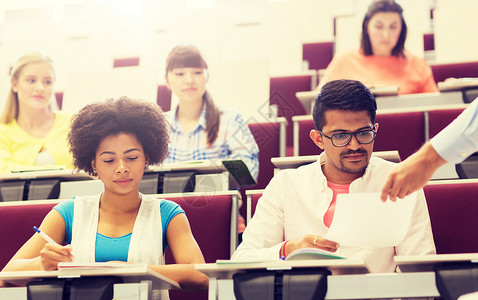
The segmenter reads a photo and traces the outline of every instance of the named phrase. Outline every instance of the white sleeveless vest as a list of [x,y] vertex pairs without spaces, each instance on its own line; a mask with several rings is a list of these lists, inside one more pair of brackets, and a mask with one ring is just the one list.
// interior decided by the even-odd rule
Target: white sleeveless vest
[[[127,262],[132,263],[142,263],[150,265],[160,265],[164,264],[161,215],[160,208],[161,200],[154,196],[141,194],[142,201],[138,213],[133,229],[129,246]],[[74,199],[74,216],[72,230],[72,242],[71,242],[75,262],[95,262],[95,246],[99,215],[99,204],[101,193],[100,195],[79,197]],[[168,291],[161,291],[161,299],[169,299],[168,295]]]

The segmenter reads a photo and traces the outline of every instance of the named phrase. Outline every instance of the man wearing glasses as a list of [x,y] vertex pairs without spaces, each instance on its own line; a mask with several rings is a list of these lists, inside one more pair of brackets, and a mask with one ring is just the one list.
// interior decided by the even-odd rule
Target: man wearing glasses
[[377,106],[374,96],[361,82],[352,80],[336,80],[326,83],[315,100],[313,114],[315,129],[310,132],[311,139],[320,148],[324,150],[317,162],[291,170],[280,171],[269,183],[257,205],[255,213],[243,235],[243,240],[231,259],[248,261],[258,259],[268,260],[272,258],[285,257],[293,251],[301,248],[314,247],[333,252],[337,255],[349,258],[365,259],[372,272],[394,272],[396,268],[393,255],[418,255],[435,253],[435,249],[427,207],[423,191],[419,191],[416,203],[407,234],[403,241],[396,247],[388,247],[371,250],[354,247],[341,247],[337,242],[323,239],[333,219],[337,195],[343,193],[376,193],[380,192],[386,179],[395,164],[372,156],[373,143],[379,127],[375,120]]

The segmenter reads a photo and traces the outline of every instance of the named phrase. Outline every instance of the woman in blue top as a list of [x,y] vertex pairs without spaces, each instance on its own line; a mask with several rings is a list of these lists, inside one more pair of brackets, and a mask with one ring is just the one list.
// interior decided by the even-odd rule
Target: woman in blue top
[[[19,250],[5,267],[3,271],[26,270],[56,270],[59,262],[75,261],[80,262],[109,261],[120,261],[149,264],[156,271],[179,283],[183,288],[198,289],[207,289],[208,280],[207,276],[195,270],[193,264],[206,262],[193,236],[187,219],[182,209],[173,202],[139,193],[138,187],[145,169],[151,164],[159,164],[168,156],[168,124],[160,108],[153,104],[127,98],[120,99],[86,105],[74,118],[69,135],[69,145],[77,168],[97,177],[104,183],[104,191],[101,195],[80,197],[60,203],[46,216],[39,228],[59,244],[49,243],[36,234]],[[164,250],[168,245],[177,264],[164,266]]]

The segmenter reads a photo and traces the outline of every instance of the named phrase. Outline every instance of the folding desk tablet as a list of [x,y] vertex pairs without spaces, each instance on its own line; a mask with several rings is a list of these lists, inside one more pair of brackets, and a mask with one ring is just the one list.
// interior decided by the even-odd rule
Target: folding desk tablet
[[20,171],[0,175],[0,200],[5,201],[18,201],[25,200],[48,199],[55,199],[59,198],[60,192],[61,182],[64,182],[92,180],[94,178],[83,172],[74,172],[73,170],[65,169],[53,169],[49,170],[42,170]]
[[233,279],[234,285],[234,292],[236,299],[277,299],[276,296],[281,296],[281,299],[324,299],[327,292],[327,283],[330,274],[364,274],[370,272],[363,260],[335,259],[311,260],[302,260],[286,261],[277,259],[276,260],[257,262],[247,262],[219,261],[214,264],[203,264],[195,265],[196,269],[204,273],[210,277],[209,290],[209,299],[220,299],[219,290],[219,280]]
[[399,256],[395,257],[395,261],[402,271],[407,272],[435,272],[436,286],[442,299],[447,300],[456,299],[461,295],[478,291],[478,253],[465,253],[463,254],[446,254],[415,256]]
[[[152,270],[147,265],[139,264],[132,266],[125,267],[101,268],[81,268],[68,270],[50,271],[30,271],[4,272],[0,273],[0,280],[16,285],[22,286],[27,285],[27,295],[30,300],[57,299],[68,300],[76,300],[85,299],[94,300],[113,299],[113,285],[124,283],[136,283],[146,281],[151,281],[152,289],[155,290],[180,288],[179,284],[160,274]],[[8,288],[0,289],[0,297],[8,292]],[[100,286],[101,281],[105,282],[104,286]]]

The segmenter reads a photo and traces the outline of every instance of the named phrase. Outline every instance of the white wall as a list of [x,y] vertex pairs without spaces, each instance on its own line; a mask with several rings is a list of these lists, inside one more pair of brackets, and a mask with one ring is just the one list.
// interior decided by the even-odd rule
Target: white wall
[[[201,49],[209,64],[215,68],[219,74],[211,74],[211,87],[221,105],[229,105],[247,114],[249,108],[246,102],[230,102],[222,97],[239,86],[248,89],[248,97],[257,104],[267,100],[269,76],[279,76],[303,72],[302,55],[303,42],[333,41],[333,16],[346,16],[338,19],[337,49],[356,48],[358,44],[361,19],[370,0],[284,0],[280,1],[260,0],[215,0],[212,8],[188,9],[187,5],[194,2],[183,0],[25,0],[8,1],[9,5],[0,8],[0,77],[8,75],[9,68],[21,54],[36,49],[47,53],[55,60],[57,71],[57,90],[62,91],[78,83],[66,81],[75,74],[94,72],[99,73],[111,70],[114,58],[139,56],[141,67],[156,70],[147,81],[156,84],[163,82],[165,59],[171,48],[180,43],[194,44]],[[422,34],[428,31],[429,0],[399,0],[403,7],[409,30],[406,48],[419,55],[423,53]],[[455,47],[449,45],[465,39],[468,46],[477,41],[471,35],[463,36],[460,30],[455,30],[455,35],[450,34],[450,24],[437,23],[436,43],[438,59],[456,60],[473,58],[476,47]],[[478,0],[439,0],[436,18],[442,17],[446,11],[453,22],[463,28],[467,26],[472,30],[478,28],[475,13]],[[254,61],[261,63],[249,71],[262,86],[253,85],[246,71],[240,71],[241,77],[234,73],[235,80],[243,81],[242,85],[227,79],[227,66],[252,65]],[[463,11],[468,9],[470,17],[462,18],[452,3],[458,2]],[[0,92],[0,97],[7,94],[4,87]]]
[[478,1],[474,0],[438,0],[434,17],[436,57],[437,62],[477,61],[478,61],[478,34]]

